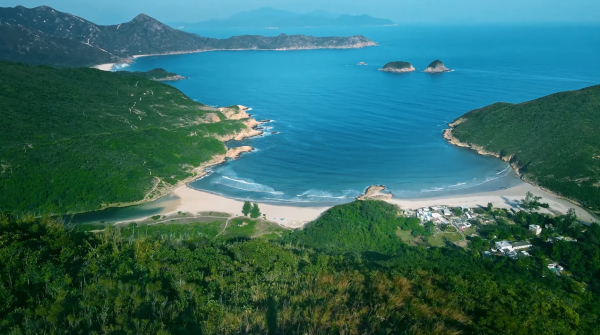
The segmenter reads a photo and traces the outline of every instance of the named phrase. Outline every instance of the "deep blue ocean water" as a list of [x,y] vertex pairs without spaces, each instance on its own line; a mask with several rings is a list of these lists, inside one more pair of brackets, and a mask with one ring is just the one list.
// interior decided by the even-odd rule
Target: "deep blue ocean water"
[[[214,168],[209,176],[192,183],[194,187],[230,197],[268,202],[289,202],[308,205],[326,205],[350,201],[371,184],[383,184],[398,197],[432,197],[501,189],[521,183],[505,162],[447,144],[441,135],[447,124],[468,111],[500,101],[518,103],[560,91],[578,89],[600,83],[600,26],[474,26],[466,27],[399,26],[393,27],[341,28],[302,28],[281,30],[243,29],[193,31],[203,36],[223,38],[243,34],[277,35],[281,33],[326,36],[362,34],[379,43],[378,47],[344,50],[260,51],[222,51],[183,55],[142,57],[125,70],[144,71],[159,67],[190,78],[171,84],[193,99],[209,105],[224,106],[239,104],[251,107],[255,119],[272,119],[266,136],[227,144],[231,147],[249,145],[258,150]],[[409,61],[420,71],[436,58],[442,60],[453,72],[436,75],[421,73],[393,74],[377,71],[388,61]],[[357,62],[366,62],[368,66],[358,66]]]

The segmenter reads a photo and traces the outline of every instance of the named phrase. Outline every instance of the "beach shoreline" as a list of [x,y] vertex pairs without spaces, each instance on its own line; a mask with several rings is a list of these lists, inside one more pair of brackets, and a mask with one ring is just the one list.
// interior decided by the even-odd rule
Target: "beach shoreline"
[[[495,208],[502,208],[520,210],[519,206],[520,200],[524,198],[527,192],[542,197],[541,202],[548,203],[551,210],[566,214],[570,208],[575,209],[579,219],[587,223],[591,223],[593,217],[585,210],[567,200],[554,195],[525,182],[524,182],[520,185],[502,190],[477,193],[466,195],[447,196],[423,199],[400,199],[394,198],[383,200],[389,203],[396,205],[405,210],[414,210],[425,207],[439,206],[462,207],[487,207],[487,203],[492,203]],[[196,213],[211,211],[227,213],[233,216],[240,215],[243,201],[232,199],[205,191],[194,189],[186,184],[175,189],[171,195],[179,197],[179,204],[169,211],[161,214],[167,215],[179,212]],[[324,206],[304,207],[289,205],[276,205],[257,202],[262,212],[266,214],[265,219],[275,222],[287,228],[301,228],[308,223],[315,220],[332,206]],[[542,208],[540,212],[551,214],[556,213]]]

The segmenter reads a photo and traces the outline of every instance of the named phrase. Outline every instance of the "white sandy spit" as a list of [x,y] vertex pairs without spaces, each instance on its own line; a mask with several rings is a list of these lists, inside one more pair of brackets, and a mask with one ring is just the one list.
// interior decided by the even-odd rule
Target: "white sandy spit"
[[[174,212],[183,212],[194,213],[211,211],[227,213],[241,216],[241,210],[243,205],[243,201],[235,200],[206,192],[196,190],[184,185],[174,190],[172,194],[180,198],[180,203]],[[314,220],[319,217],[328,207],[303,207],[283,206],[258,203],[262,214],[266,214],[265,218],[270,221],[276,222],[282,226],[290,228],[298,228],[303,226],[307,223]],[[164,215],[169,214],[173,213],[165,213]]]
[[93,66],[92,68],[95,68],[104,71],[111,71],[111,70],[115,64],[116,63],[109,63],[105,64],[101,64]]

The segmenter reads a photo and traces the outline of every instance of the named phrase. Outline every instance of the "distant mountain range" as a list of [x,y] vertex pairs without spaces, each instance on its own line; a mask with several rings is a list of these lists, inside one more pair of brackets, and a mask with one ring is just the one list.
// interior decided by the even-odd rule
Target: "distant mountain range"
[[170,26],[177,27],[191,28],[202,27],[300,27],[349,26],[377,26],[396,25],[392,20],[377,18],[366,15],[355,16],[349,15],[337,15],[321,11],[317,11],[305,14],[299,14],[287,11],[270,8],[262,8],[257,10],[242,12],[234,15],[227,19],[214,19],[193,23],[173,22]]
[[129,61],[135,55],[183,53],[217,50],[277,50],[339,48],[357,48],[377,45],[365,36],[338,37],[316,37],[300,35],[289,36],[284,34],[274,37],[252,36],[237,36],[226,39],[207,38],[174,29],[144,14],[140,14],[130,22],[107,26],[98,25],[79,17],[44,6],[29,9],[22,6],[11,8],[0,8],[0,60],[15,61],[31,64],[43,64],[62,67],[92,66],[97,64]]

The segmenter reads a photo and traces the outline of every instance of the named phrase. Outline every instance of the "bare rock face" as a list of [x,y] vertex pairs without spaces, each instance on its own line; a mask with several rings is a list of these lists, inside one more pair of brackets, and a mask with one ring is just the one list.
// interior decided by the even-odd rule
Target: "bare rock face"
[[240,147],[232,148],[227,151],[226,156],[227,158],[236,159],[243,153],[250,152],[254,150],[252,147],[248,146],[242,146]]
[[381,185],[374,185],[367,188],[363,195],[357,197],[357,200],[385,200],[392,199],[393,196],[392,193],[383,193],[381,192],[385,190],[385,186]]
[[219,108],[219,112],[220,111],[225,115],[227,119],[232,120],[238,120],[250,118],[246,111],[250,108],[240,105],[236,105],[238,106],[228,107],[223,107]]
[[444,64],[439,60],[436,60],[432,62],[423,72],[428,73],[439,73],[448,72],[452,70],[447,68],[446,68]]

